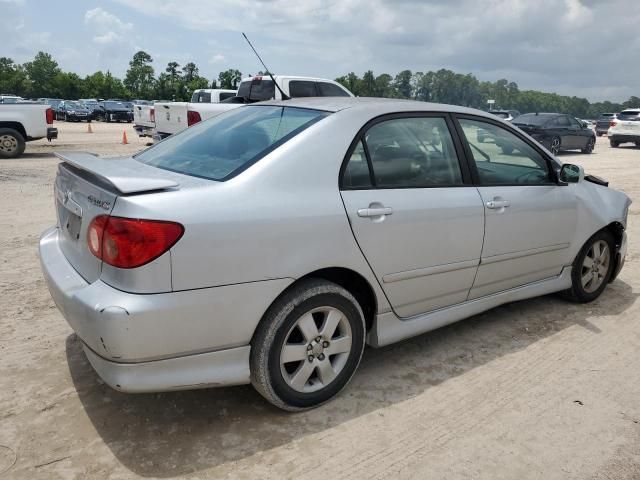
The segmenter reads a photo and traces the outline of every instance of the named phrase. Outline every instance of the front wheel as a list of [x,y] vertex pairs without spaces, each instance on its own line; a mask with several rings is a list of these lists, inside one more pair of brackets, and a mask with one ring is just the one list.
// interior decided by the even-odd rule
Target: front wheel
[[610,146],[614,148],[618,148],[620,143],[619,142],[612,139],[610,139]]
[[601,295],[610,279],[614,268],[615,243],[611,234],[603,230],[592,236],[585,244],[574,261],[572,268],[572,287],[565,292],[565,296],[574,301],[581,303],[591,302]]
[[586,145],[582,150],[581,148],[581,152],[586,154],[590,154],[593,152],[595,144],[595,139],[594,137],[590,137]]
[[283,295],[267,311],[252,340],[250,366],[252,383],[258,392],[274,405],[287,411],[300,411],[318,406],[336,396],[347,384],[357,369],[364,349],[365,335],[365,323],[361,307],[356,300],[348,291],[336,284],[319,279],[310,279],[301,282]]

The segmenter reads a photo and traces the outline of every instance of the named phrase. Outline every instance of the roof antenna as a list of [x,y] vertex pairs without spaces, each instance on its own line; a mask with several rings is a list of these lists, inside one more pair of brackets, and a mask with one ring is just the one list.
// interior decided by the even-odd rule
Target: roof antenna
[[270,71],[261,58],[256,50],[253,46],[244,32],[241,32],[243,36],[265,69],[267,73],[280,93],[283,100],[287,100],[291,98],[283,92],[283,91],[274,78]]

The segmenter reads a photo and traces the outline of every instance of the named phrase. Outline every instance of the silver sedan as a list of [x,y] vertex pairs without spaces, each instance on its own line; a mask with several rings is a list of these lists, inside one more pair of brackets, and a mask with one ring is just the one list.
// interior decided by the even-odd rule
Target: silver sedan
[[[466,108],[418,102],[356,98],[308,98],[250,105],[227,112],[171,137],[132,157],[105,159],[82,153],[63,153],[55,184],[57,225],[43,233],[40,243],[41,265],[54,301],[82,342],[89,361],[108,385],[125,392],[148,392],[252,383],[265,398],[282,409],[301,410],[325,403],[343,389],[357,369],[365,345],[382,346],[446,325],[505,303],[556,292],[578,302],[594,301],[617,275],[625,262],[628,197],[575,165],[561,163],[525,133],[490,114]],[[492,141],[478,142],[478,131],[489,132]]]

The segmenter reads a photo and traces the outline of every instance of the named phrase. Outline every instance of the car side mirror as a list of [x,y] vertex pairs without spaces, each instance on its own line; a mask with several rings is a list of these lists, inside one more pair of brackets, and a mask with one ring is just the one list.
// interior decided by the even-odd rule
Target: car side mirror
[[577,183],[583,180],[585,175],[583,167],[578,165],[570,164],[563,164],[561,168],[559,178],[560,182],[566,184],[573,183]]

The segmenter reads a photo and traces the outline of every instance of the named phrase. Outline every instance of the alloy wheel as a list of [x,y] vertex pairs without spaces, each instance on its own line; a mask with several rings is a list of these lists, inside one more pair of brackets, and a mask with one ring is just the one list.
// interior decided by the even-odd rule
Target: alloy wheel
[[599,289],[605,280],[609,267],[611,256],[609,246],[605,240],[598,240],[590,247],[583,261],[581,272],[581,283],[585,292],[592,293]]
[[293,325],[287,334],[280,355],[280,368],[282,376],[289,387],[298,392],[307,393],[313,392],[323,389],[333,382],[344,368],[352,348],[352,333],[350,323],[344,314],[336,308],[327,306],[316,308],[302,315]]
[[18,140],[14,136],[6,134],[0,135],[0,151],[10,154],[14,153],[18,148]]

